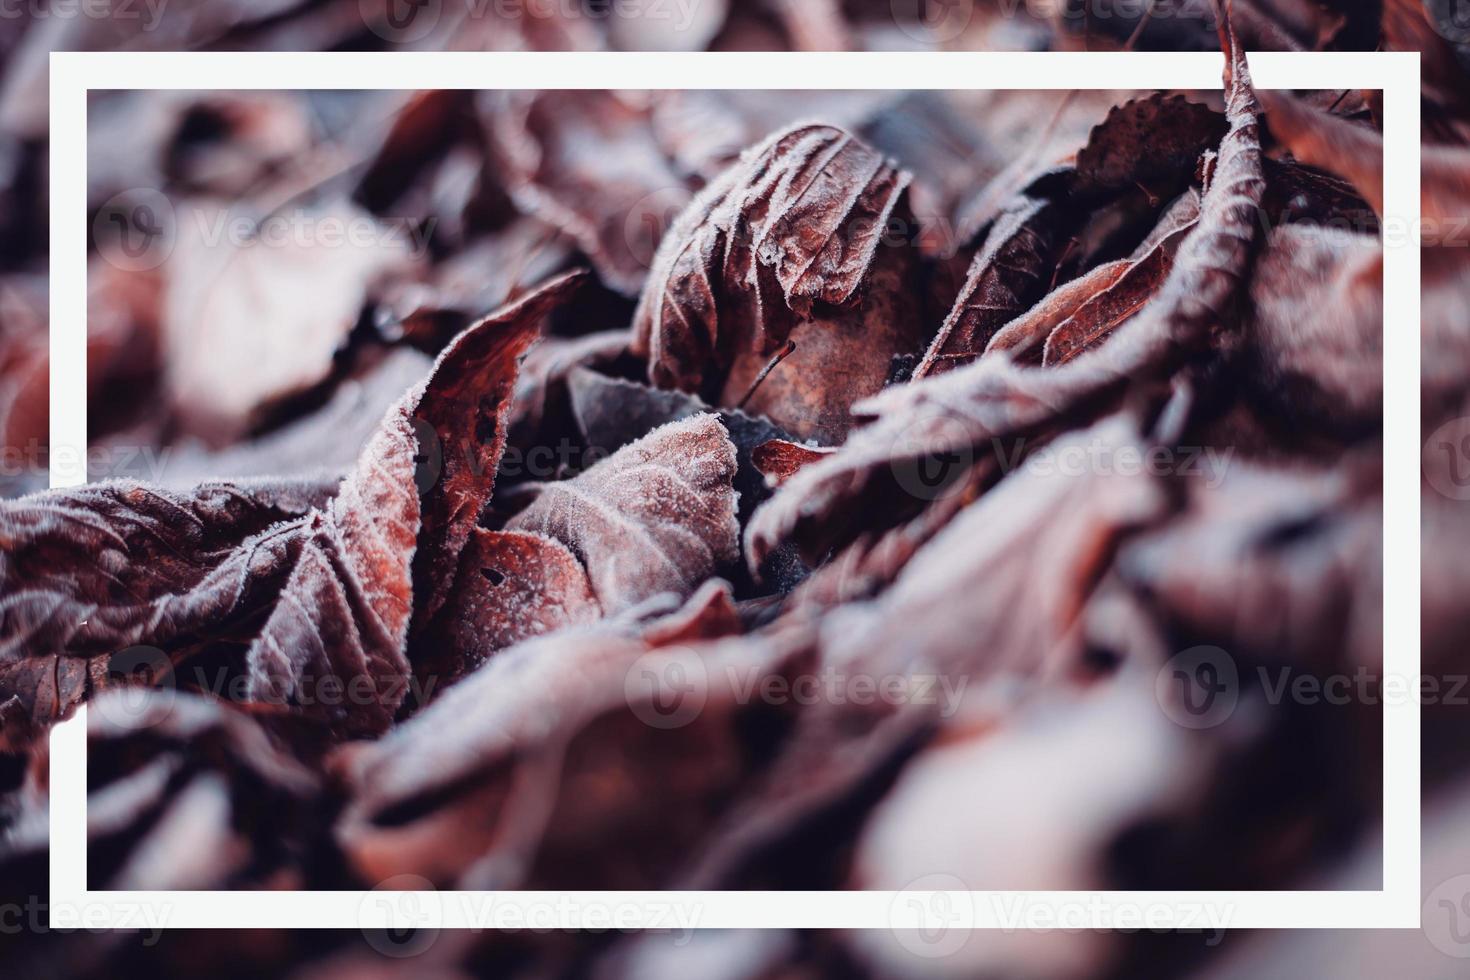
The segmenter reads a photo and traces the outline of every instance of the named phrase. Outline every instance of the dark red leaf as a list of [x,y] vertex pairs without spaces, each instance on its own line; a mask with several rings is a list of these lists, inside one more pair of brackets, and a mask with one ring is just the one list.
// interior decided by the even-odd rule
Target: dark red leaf
[[[666,236],[635,317],[635,352],[647,356],[654,384],[697,393],[715,405],[743,407],[763,415],[799,437],[839,442],[848,428],[850,403],[881,388],[893,355],[913,351],[920,336],[913,285],[917,249],[902,233],[914,226],[904,198],[910,177],[854,137],[832,126],[808,125],[776,133],[703,190]],[[767,376],[762,375],[790,340],[795,345]]]
[[735,494],[731,485],[736,465],[735,450],[717,417],[706,414],[660,427],[573,479],[542,486],[534,503],[506,523],[506,530],[536,532],[561,542],[583,563],[600,606],[607,615],[617,614],[661,593],[690,594],[700,581],[738,558],[738,527],[735,517]]

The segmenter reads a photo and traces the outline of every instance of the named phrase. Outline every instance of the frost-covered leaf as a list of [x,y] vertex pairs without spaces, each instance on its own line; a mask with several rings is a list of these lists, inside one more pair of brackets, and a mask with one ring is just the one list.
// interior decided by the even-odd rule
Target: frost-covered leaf
[[[159,651],[146,665],[150,671],[175,670],[186,660],[199,660],[198,685],[214,690],[234,675],[244,677],[243,697],[298,708],[341,734],[372,733],[386,728],[405,693],[408,665],[404,651],[413,610],[427,617],[437,610],[464,546],[490,494],[518,357],[534,339],[544,315],[577,281],[566,277],[471,328],[443,353],[431,373],[386,414],[352,471],[333,492],[319,484],[205,484],[188,493],[172,493],[123,481],[42,494],[4,505],[0,520],[9,546],[3,572],[4,704],[18,697],[38,727],[64,716],[90,690],[110,684],[110,659],[140,645]],[[53,682],[30,666],[33,662],[52,664]]]
[[1173,264],[1174,250],[1188,231],[1187,227],[1175,231],[1141,257],[1129,263],[1115,281],[1091,296],[1050,332],[1043,349],[1042,365],[1051,366],[1071,360],[1086,350],[1096,347],[1151,301],[1166,279]]
[[[583,369],[571,371],[567,382],[576,423],[586,445],[601,454],[613,452],[659,426],[711,410],[700,398],[682,392],[664,390]],[[738,515],[742,522],[770,493],[754,456],[759,446],[789,435],[767,419],[734,409],[716,412],[737,452],[737,468],[732,484],[738,495]]]
[[1136,183],[1167,186],[1178,182],[1181,174],[1190,175],[1200,154],[1216,145],[1227,130],[1225,120],[1218,112],[1176,94],[1155,93],[1143,98],[1131,100],[1111,109],[1106,118],[1090,132],[1088,143],[1077,152],[1076,167],[1079,178],[1087,188],[1122,190]]
[[[716,844],[688,887],[758,887],[773,855],[801,835],[800,861],[821,865],[836,860],[821,841],[849,839],[894,777],[896,766],[922,745],[940,722],[985,724],[1023,702],[1030,688],[1062,674],[1078,650],[1077,636],[1084,607],[1121,539],[1168,512],[1163,489],[1148,474],[1123,475],[1117,466],[1142,448],[1128,420],[1115,418],[1058,441],[1047,456],[1010,475],[917,548],[888,589],[872,602],[851,602],[834,609],[820,622],[818,676],[844,680],[835,696],[818,699],[796,719],[793,734],[762,780],[730,815]],[[1106,464],[1079,477],[1059,463],[1081,450]],[[880,697],[858,698],[857,677],[885,693]],[[822,870],[842,881],[841,867]]]
[[658,428],[572,479],[543,485],[534,503],[506,523],[506,530],[534,532],[561,542],[583,563],[604,614],[616,614],[662,592],[689,595],[699,582],[738,557],[738,526],[735,519],[736,495],[731,485],[736,469],[736,451],[716,416],[705,414]]
[[[273,528],[288,526],[318,506],[326,506],[332,492],[317,484],[201,484],[189,493],[176,493],[121,481],[39,494],[0,504],[0,530],[5,540],[5,558],[0,567],[0,692],[6,739],[28,740],[68,713],[91,692],[109,685],[108,657],[143,643],[171,650],[170,660],[183,660],[213,625],[228,625],[281,581],[278,554],[268,541]],[[257,548],[241,549],[244,541],[259,541]]]
[[1220,145],[1213,178],[1202,199],[1199,219],[1180,245],[1170,272],[1150,304],[1100,347],[1056,368],[1023,368],[1008,357],[988,357],[941,376],[891,388],[855,407],[855,413],[875,420],[854,432],[839,452],[800,471],[756,513],[746,530],[747,560],[756,569],[779,545],[794,541],[812,561],[855,537],[858,515],[885,514],[889,526],[913,514],[937,487],[910,477],[928,461],[943,461],[951,471],[998,447],[997,441],[1035,433],[1068,419],[1096,417],[1131,387],[1147,387],[1169,377],[1185,356],[1212,342],[1216,331],[1229,327],[1259,231],[1259,211],[1264,189],[1256,104],[1243,52],[1236,43],[1228,52],[1226,85],[1228,130]]
[[910,177],[852,135],[831,126],[804,125],[773,134],[703,190],[665,236],[634,318],[635,352],[646,356],[654,384],[697,393],[709,403],[724,407],[748,407],[798,436],[838,442],[848,429],[851,402],[879,390],[887,376],[892,355],[913,352],[921,336],[914,279],[918,251],[906,230],[915,228],[905,197]]
[[[465,331],[440,354],[428,378],[391,409],[327,512],[310,514],[297,526],[290,577],[246,655],[250,696],[312,707],[352,733],[384,730],[407,693],[408,660],[405,652],[411,620],[421,630],[439,613],[459,566],[460,555],[489,499],[506,435],[504,419],[511,401],[519,356],[536,340],[544,316],[579,284],[578,274],[561,277]],[[353,684],[346,699],[329,699],[326,688]]]
[[1024,312],[1044,296],[1056,272],[1057,263],[1068,234],[1079,220],[1075,210],[1054,202],[1025,198],[997,219],[981,251],[975,257],[958,298],[913,376],[916,380],[946,370],[980,355],[1001,328]]
[[583,566],[565,545],[539,534],[476,528],[465,546],[451,594],[434,626],[421,643],[415,671],[422,677],[425,697],[432,697],[428,682],[441,689],[481,664],[497,651],[527,639],[563,628],[593,621],[601,616],[601,607],[593,593]]
[[781,439],[772,439],[757,446],[752,453],[752,460],[771,487],[779,487],[802,467],[821,459],[830,454],[833,450],[823,450]]

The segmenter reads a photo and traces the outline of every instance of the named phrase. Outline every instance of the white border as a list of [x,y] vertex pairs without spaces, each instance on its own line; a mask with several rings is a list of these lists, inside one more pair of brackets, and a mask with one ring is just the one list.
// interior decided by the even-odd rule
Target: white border
[[[566,928],[588,923],[589,912],[615,910],[619,926],[668,927],[670,907],[695,916],[700,927],[943,927],[933,900],[942,894],[973,909],[973,928],[1014,928],[1016,908],[1048,914],[1071,927],[1397,928],[1418,928],[1420,920],[1420,735],[1418,702],[1413,698],[1384,700],[1384,890],[1344,892],[572,892],[456,893],[439,895],[427,922],[408,892],[90,892],[85,885],[85,709],[53,733],[50,874],[52,927],[134,927],[162,919],[170,928],[435,926],[477,929],[501,922],[506,909]],[[1219,89],[1224,59],[1212,53],[727,53],[717,54],[503,53],[56,53],[51,55],[51,416],[52,486],[81,484],[86,453],[86,94],[89,89],[770,88],[799,89]],[[1418,53],[1256,53],[1248,59],[1260,88],[1380,89],[1384,92],[1385,219],[1415,233],[1385,240],[1384,521],[1385,680],[1419,675],[1420,484],[1419,203],[1420,102]]]

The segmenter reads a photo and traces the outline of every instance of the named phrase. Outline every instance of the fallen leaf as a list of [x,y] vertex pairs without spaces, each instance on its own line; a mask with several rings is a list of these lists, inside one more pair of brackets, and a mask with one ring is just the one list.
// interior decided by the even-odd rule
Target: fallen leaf
[[1269,232],[1250,283],[1251,314],[1244,328],[1247,341],[1245,374],[1264,398],[1263,410],[1295,424],[1350,435],[1377,432],[1382,418],[1383,376],[1383,253],[1378,241],[1363,235],[1305,224],[1281,226]]
[[765,478],[768,485],[776,489],[804,466],[821,459],[833,452],[780,439],[773,439],[757,446],[752,453],[752,462]]
[[[297,216],[310,224],[293,228],[291,212],[265,218],[256,237],[237,241],[240,216],[219,205],[180,205],[177,238],[166,266],[161,326],[166,349],[165,382],[184,430],[216,446],[240,436],[259,420],[264,409],[325,379],[376,285],[393,275],[409,275],[415,259],[409,241],[358,209],[345,205]],[[367,248],[333,248],[330,228],[338,235],[369,233],[373,244]]]
[[[1278,651],[1293,651],[1294,667],[1350,672],[1361,665],[1376,669],[1382,658],[1382,607],[1379,601],[1382,540],[1381,507],[1375,470],[1354,474],[1266,469],[1233,460],[1215,472],[1184,481],[1189,501],[1179,520],[1139,537],[1124,548],[1117,563],[1124,580],[1141,592],[1195,643],[1215,645],[1237,656],[1251,655],[1275,661]],[[1181,561],[1193,570],[1181,578]]]
[[838,453],[800,471],[752,517],[745,534],[748,563],[757,569],[776,548],[793,541],[809,560],[819,560],[830,548],[852,541],[856,514],[885,514],[887,527],[914,514],[940,487],[925,480],[916,486],[912,478],[925,461],[940,460],[953,474],[1001,440],[1076,416],[1097,416],[1128,388],[1150,385],[1169,375],[1184,354],[1211,342],[1212,333],[1228,324],[1258,237],[1257,211],[1265,191],[1255,101],[1242,49],[1234,43],[1227,53],[1226,102],[1230,128],[1221,143],[1213,178],[1202,199],[1199,219],[1181,244],[1168,277],[1143,312],[1098,349],[1057,368],[1025,369],[1004,357],[986,358],[941,376],[891,388],[853,408],[855,413],[875,420],[854,432]]
[[[534,339],[545,310],[576,284],[576,276],[563,278],[469,330],[442,354],[430,375],[391,408],[334,496],[315,483],[256,486],[215,483],[179,495],[122,482],[42,494],[6,505],[0,517],[11,555],[6,571],[24,586],[6,586],[3,619],[8,654],[6,675],[26,682],[33,721],[46,724],[68,714],[83,691],[72,657],[91,675],[93,687],[108,676],[109,658],[141,645],[160,648],[150,671],[171,668],[213,646],[227,649],[224,674],[243,673],[245,698],[298,708],[343,734],[375,733],[386,728],[405,693],[408,667],[404,649],[414,608],[426,617],[435,613],[490,490],[505,431],[499,419],[511,396],[516,358]],[[27,661],[53,664],[58,683],[39,683]],[[206,675],[202,685],[212,688],[224,678]],[[210,675],[211,657],[198,668]]]
[[[749,765],[734,730],[738,717],[760,707],[743,705],[735,693],[741,680],[780,670],[794,654],[787,646],[745,641],[658,649],[644,634],[671,634],[657,620],[645,627],[623,621],[554,634],[506,650],[384,740],[339,751],[336,767],[355,791],[336,833],[362,878],[373,881],[408,870],[442,884],[466,887],[519,887],[574,881],[666,880],[712,817],[712,810]],[[603,857],[591,852],[616,827],[624,828],[624,848]],[[706,609],[710,600],[702,594],[689,604]],[[590,830],[585,818],[593,814],[597,830]]]
[[[891,357],[918,347],[919,331],[911,285],[918,251],[902,234],[915,226],[904,197],[910,178],[856,138],[834,127],[809,124],[775,133],[703,190],[665,236],[634,319],[634,352],[647,357],[653,384],[694,392],[717,406],[748,407],[798,436],[839,442],[849,426],[848,408],[854,400],[878,390],[886,379]],[[767,375],[763,373],[790,341],[795,344]]]
[[1131,262],[1116,280],[1090,297],[1049,333],[1043,350],[1042,365],[1049,366],[1064,363],[1104,342],[1117,329],[1151,302],[1172,269],[1175,250],[1192,226],[1185,226],[1166,237],[1144,255]]
[[91,705],[88,716],[89,770],[88,839],[95,854],[89,865],[90,887],[122,889],[230,889],[293,881],[300,888],[299,869],[309,862],[313,835],[322,833],[323,781],[250,716],[226,704],[177,691],[134,691],[105,694]]
[[1384,214],[1382,137],[1367,127],[1332,115],[1279,92],[1267,92],[1262,97],[1267,125],[1272,135],[1283,142],[1298,162],[1339,173],[1347,179],[1380,216]]
[[584,565],[599,603],[606,615],[622,612],[661,592],[688,595],[701,580],[738,557],[738,526],[735,518],[736,496],[731,484],[736,468],[735,450],[716,416],[705,414],[658,428],[572,479],[543,485],[533,503],[506,523],[506,530],[536,532],[563,543]]
[[1059,203],[1023,198],[1016,207],[1003,213],[994,224],[981,251],[975,257],[958,298],[913,376],[915,380],[949,369],[979,355],[1002,328],[1042,298],[1051,284],[1067,235],[1077,220],[1075,212]]
[[659,220],[666,211],[687,201],[691,195],[647,130],[647,108],[628,95],[605,91],[482,92],[480,112],[496,153],[504,163],[506,189],[522,211],[566,232],[576,241],[607,285],[628,296],[639,294],[663,230]]
[[1115,106],[1090,134],[1088,142],[1076,155],[1076,173],[1085,186],[1123,190],[1135,184],[1175,183],[1181,173],[1190,173],[1200,154],[1216,145],[1225,134],[1227,126],[1223,117],[1216,111],[1178,95],[1159,92]]
[[450,597],[427,636],[420,641],[415,668],[426,700],[490,658],[495,652],[530,638],[599,619],[602,612],[582,564],[562,543],[538,534],[476,528],[464,548]]
[[[573,413],[585,444],[598,454],[611,453],[658,426],[713,410],[697,397],[676,391],[668,391],[578,368],[570,372],[568,385]],[[759,503],[770,494],[755,457],[758,447],[788,435],[767,419],[734,409],[716,412],[736,450],[737,464],[732,484],[738,496],[737,516],[743,524]]]

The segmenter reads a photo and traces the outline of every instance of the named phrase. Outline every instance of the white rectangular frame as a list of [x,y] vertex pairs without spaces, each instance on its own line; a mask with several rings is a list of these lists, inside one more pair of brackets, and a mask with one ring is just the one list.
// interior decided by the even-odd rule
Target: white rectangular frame
[[[88,890],[86,876],[86,709],[54,730],[51,741],[50,906],[52,928],[411,927],[766,927],[911,929],[953,926],[940,913],[963,906],[971,928],[1017,929],[1020,909],[1026,924],[1071,928],[1418,928],[1420,923],[1420,704],[1411,697],[1383,700],[1383,889],[1376,891],[995,892],[445,892],[376,891],[290,892],[113,892]],[[1217,53],[335,53],[52,53],[50,101],[51,486],[60,488],[86,482],[87,92],[94,89],[752,89],[1220,89],[1224,59]],[[1418,53],[1261,53],[1248,56],[1255,84],[1262,89],[1381,89],[1384,103],[1384,636],[1384,680],[1419,690],[1420,477],[1419,346],[1420,123]]]

